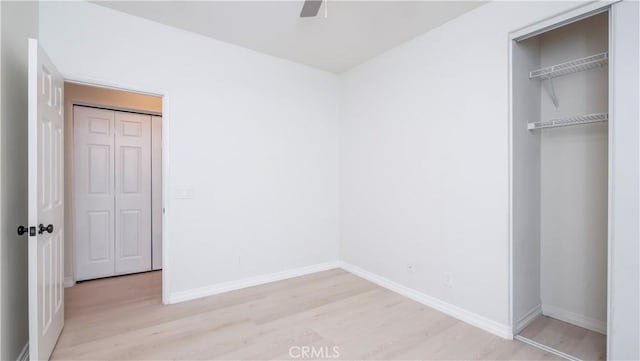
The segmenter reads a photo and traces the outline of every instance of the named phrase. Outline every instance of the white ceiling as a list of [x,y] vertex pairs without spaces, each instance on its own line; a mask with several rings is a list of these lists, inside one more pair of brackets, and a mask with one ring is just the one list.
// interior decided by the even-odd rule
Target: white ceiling
[[328,0],[328,18],[324,16],[326,0],[316,18],[299,18],[303,2],[297,1],[95,1],[101,5],[133,15],[207,36],[222,41],[238,45],[278,57],[337,73],[342,72],[485,3],[481,1],[362,1]]

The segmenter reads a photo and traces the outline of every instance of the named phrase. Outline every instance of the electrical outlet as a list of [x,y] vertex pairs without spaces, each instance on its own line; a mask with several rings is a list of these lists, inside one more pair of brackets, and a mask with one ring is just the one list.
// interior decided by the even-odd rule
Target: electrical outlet
[[413,273],[414,272],[414,268],[413,264],[408,264],[407,266],[407,270],[409,273]]

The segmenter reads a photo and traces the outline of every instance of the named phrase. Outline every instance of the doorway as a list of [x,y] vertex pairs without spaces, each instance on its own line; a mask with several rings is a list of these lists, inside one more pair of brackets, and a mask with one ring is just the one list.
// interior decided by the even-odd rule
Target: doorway
[[610,16],[608,8],[604,7],[520,36],[512,37],[511,52],[511,94],[512,98],[511,151],[512,322],[515,338],[567,359],[606,359],[607,354],[609,213],[611,178],[609,163],[611,138],[609,127],[609,80],[612,73],[608,65]]
[[151,95],[74,83],[65,82],[65,205],[66,232],[65,237],[65,287],[71,287],[77,282],[136,273],[162,270],[162,97]]

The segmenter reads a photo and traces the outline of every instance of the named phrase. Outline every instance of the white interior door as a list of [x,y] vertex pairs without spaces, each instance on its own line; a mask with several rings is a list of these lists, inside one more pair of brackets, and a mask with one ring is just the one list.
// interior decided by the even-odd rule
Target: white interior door
[[115,195],[114,148],[115,112],[111,110],[74,106],[74,159],[75,245],[76,281],[111,276],[115,274],[115,235]]
[[63,280],[64,267],[63,230],[64,221],[63,194],[63,79],[35,39],[29,39],[28,88],[28,210],[30,230],[28,248],[29,334],[29,347],[30,359],[49,359],[64,324],[64,303]]
[[124,274],[151,270],[151,240],[152,236],[151,227],[151,116],[117,111],[115,115],[115,145],[116,149],[115,158],[115,209],[116,213],[115,228],[115,266],[116,274]]

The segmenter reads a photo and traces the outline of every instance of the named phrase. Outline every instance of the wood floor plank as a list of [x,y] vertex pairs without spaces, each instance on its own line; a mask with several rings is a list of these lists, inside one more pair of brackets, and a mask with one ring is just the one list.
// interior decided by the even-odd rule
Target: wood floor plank
[[[342,360],[360,359],[381,360],[442,359],[514,359],[531,360],[556,359],[555,357],[520,342],[504,340],[369,282],[342,270],[337,269],[244,289],[173,305],[161,305],[161,271],[81,283],[66,290],[65,327],[52,356],[52,360],[251,360],[296,359],[296,350],[307,346],[323,353],[310,358],[330,359],[336,346]],[[589,342],[589,338],[584,338],[579,342]]]
[[546,316],[540,316],[523,330],[520,335],[583,360],[606,360],[606,335],[589,330]]

